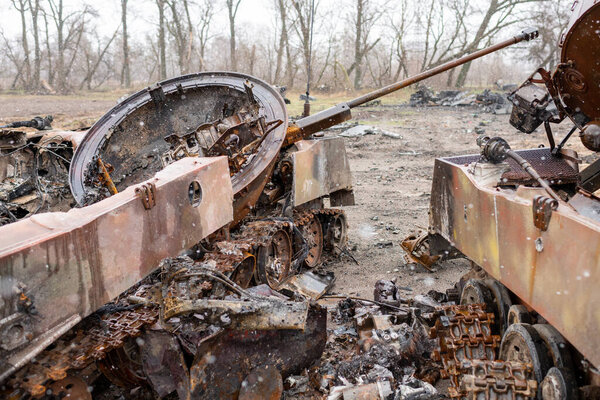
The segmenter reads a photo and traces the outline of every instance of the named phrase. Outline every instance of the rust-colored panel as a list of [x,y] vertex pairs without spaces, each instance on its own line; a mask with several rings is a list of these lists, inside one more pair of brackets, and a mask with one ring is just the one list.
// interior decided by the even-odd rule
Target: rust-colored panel
[[497,189],[489,185],[480,184],[467,167],[443,159],[436,162],[432,195],[431,222],[433,232],[440,234],[464,254],[505,285],[552,324],[586,357],[596,366],[600,366],[600,336],[588,334],[600,330],[600,307],[597,283],[600,278],[600,222],[584,217],[564,205],[553,212],[547,231],[542,231],[534,226],[531,200],[537,195],[546,195],[544,190],[539,188]]
[[347,190],[352,188],[352,178],[343,138],[331,138],[330,139],[304,140],[296,143],[297,151],[292,153],[293,167],[293,205],[297,206],[341,190]]
[[[40,214],[7,226],[0,228],[0,282],[2,289],[0,296],[0,331],[4,333],[18,325],[25,342],[0,343],[0,354],[11,364],[10,354],[25,349],[15,360],[25,355],[29,357],[42,348],[33,350],[35,342],[62,327],[61,323],[74,316],[85,317],[136,283],[156,268],[161,260],[191,247],[210,234],[231,222],[233,217],[231,182],[226,158],[196,158],[184,158],[167,167],[145,183],[154,185],[154,200],[144,205],[137,190],[142,184],[136,185],[93,205],[63,213]],[[189,187],[194,180],[201,186],[201,198],[197,207],[191,204]],[[29,297],[35,310],[22,300]]]
[[557,71],[558,84],[562,99],[574,112],[583,112],[590,120],[596,120],[600,118],[600,89],[598,85],[600,78],[600,34],[600,2],[596,0],[579,0],[574,5],[572,17],[562,43],[561,65]]

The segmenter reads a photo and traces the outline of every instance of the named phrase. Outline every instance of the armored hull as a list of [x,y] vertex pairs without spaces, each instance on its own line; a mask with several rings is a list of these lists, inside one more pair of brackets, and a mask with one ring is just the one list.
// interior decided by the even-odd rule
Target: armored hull
[[[575,2],[571,22],[561,41],[562,60],[553,73],[540,69],[509,97],[514,105],[510,123],[522,132],[531,133],[543,125],[549,141],[548,148],[513,151],[503,138],[480,137],[481,154],[439,159],[435,161],[430,210],[430,227],[426,240],[433,259],[463,256],[472,261],[474,268],[458,284],[460,307],[446,311],[451,323],[440,320],[434,333],[439,339],[440,348],[437,356],[453,383],[451,395],[456,398],[525,398],[554,399],[598,398],[600,359],[600,294],[595,286],[600,274],[600,200],[597,196],[599,163],[595,162],[580,171],[581,160],[576,152],[563,149],[572,134],[578,131],[585,148],[598,152],[598,120],[598,37],[600,5],[591,0]],[[471,326],[482,322],[491,328],[484,332],[466,329],[459,339],[448,326],[466,327],[460,315],[469,317]],[[551,124],[563,121],[573,123],[572,131],[558,143],[555,139]]]

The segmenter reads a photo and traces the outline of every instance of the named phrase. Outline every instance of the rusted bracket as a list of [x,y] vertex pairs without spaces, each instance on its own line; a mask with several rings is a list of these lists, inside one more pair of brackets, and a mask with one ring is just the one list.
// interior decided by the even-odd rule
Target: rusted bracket
[[534,225],[539,229],[543,231],[547,230],[550,222],[553,211],[557,210],[558,206],[558,201],[554,199],[549,198],[542,196],[536,196],[533,200],[533,211]]
[[135,193],[139,196],[143,205],[146,210],[152,209],[156,204],[155,194],[156,192],[156,188],[154,183],[146,183],[141,186],[135,189]]
[[111,195],[117,194],[118,192],[109,174],[115,169],[109,164],[103,162],[98,156],[97,163],[100,170],[100,177],[99,175],[100,180],[108,189]]
[[433,272],[431,268],[442,256],[436,255],[432,256],[429,251],[429,233],[419,234],[412,233],[401,242],[401,247],[405,252],[405,261],[408,263],[412,262],[421,265],[430,272]]

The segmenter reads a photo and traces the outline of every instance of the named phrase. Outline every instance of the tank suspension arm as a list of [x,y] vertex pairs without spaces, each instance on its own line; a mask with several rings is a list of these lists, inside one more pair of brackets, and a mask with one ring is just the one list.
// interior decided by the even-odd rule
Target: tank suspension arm
[[512,38],[452,61],[446,63],[416,75],[353,99],[299,120],[295,124],[291,124],[288,129],[284,147],[292,144],[309,136],[314,133],[345,121],[351,118],[351,109],[424,80],[492,53],[521,42],[533,40],[539,36],[539,31],[534,28],[529,28],[518,35]]

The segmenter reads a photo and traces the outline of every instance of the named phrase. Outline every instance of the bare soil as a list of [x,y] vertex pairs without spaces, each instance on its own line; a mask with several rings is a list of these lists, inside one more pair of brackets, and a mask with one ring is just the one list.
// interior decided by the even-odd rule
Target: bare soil
[[[451,108],[447,107],[416,108],[401,106],[395,107],[361,109],[353,114],[358,122],[376,126],[387,131],[400,134],[402,138],[396,139],[379,135],[371,135],[347,139],[347,149],[353,174],[356,206],[345,208],[349,221],[350,248],[359,265],[346,258],[332,266],[337,278],[335,289],[341,293],[353,294],[371,298],[375,282],[380,279],[397,279],[397,285],[413,289],[404,293],[408,297],[418,294],[425,294],[431,289],[443,291],[453,286],[470,268],[470,263],[464,259],[447,261],[436,265],[434,274],[415,264],[406,264],[403,251],[398,244],[412,231],[427,230],[429,205],[434,159],[440,157],[479,153],[476,141],[478,131],[485,130],[486,135],[504,137],[515,149],[536,147],[547,143],[543,128],[528,136],[518,131],[509,124],[509,115],[496,115],[484,112],[478,107]],[[558,127],[558,137],[562,137],[570,128],[570,124],[565,122]],[[566,147],[583,152],[579,141],[575,138]]]
[[[470,268],[467,260],[453,260],[436,265],[434,274],[419,266],[405,263],[399,242],[412,231],[426,229],[428,225],[428,212],[434,159],[438,157],[477,153],[476,131],[484,130],[488,136],[503,136],[515,148],[536,147],[547,142],[542,129],[531,135],[522,134],[508,124],[509,115],[495,115],[474,107],[451,108],[441,107],[415,108],[384,103],[384,106],[354,110],[354,121],[373,126],[402,135],[401,139],[390,138],[379,134],[347,139],[347,148],[354,179],[355,206],[346,208],[349,224],[349,248],[359,265],[347,257],[328,265],[336,274],[335,292],[371,298],[375,282],[380,279],[397,279],[397,285],[412,289],[403,293],[409,297],[434,289],[440,291],[450,288]],[[120,94],[85,97],[0,95],[0,124],[41,115],[51,114],[55,116],[54,128],[74,129],[89,126],[104,113],[114,106]],[[559,138],[571,127],[565,122],[559,128]],[[568,146],[579,151],[583,148],[574,138]],[[336,99],[327,98],[333,105]],[[324,108],[317,105],[313,110]]]

